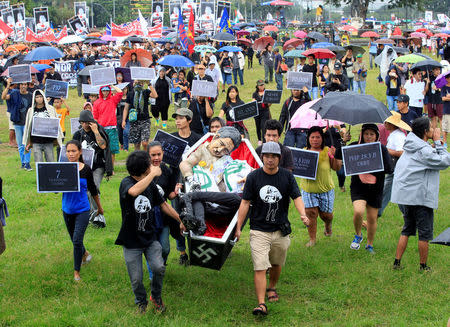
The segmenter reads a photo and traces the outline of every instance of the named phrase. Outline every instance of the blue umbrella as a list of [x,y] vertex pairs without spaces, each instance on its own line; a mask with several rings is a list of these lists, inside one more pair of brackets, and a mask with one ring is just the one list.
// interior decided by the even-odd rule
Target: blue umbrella
[[33,61],[44,60],[55,59],[64,57],[64,54],[58,49],[54,47],[49,46],[45,46],[43,47],[39,47],[33,50],[25,56],[24,61]]
[[32,64],[31,66],[40,71],[43,71],[50,68],[52,66],[45,64]]
[[310,47],[313,48],[326,48],[331,46],[335,46],[334,45],[333,43],[325,42],[317,42],[319,43],[315,43]]
[[243,50],[239,47],[233,46],[223,46],[225,47],[221,47],[218,51],[217,49],[217,52],[221,52],[225,51],[230,52],[240,52]]
[[180,55],[167,55],[158,60],[158,64],[165,66],[178,67],[193,67],[194,63],[188,58]]

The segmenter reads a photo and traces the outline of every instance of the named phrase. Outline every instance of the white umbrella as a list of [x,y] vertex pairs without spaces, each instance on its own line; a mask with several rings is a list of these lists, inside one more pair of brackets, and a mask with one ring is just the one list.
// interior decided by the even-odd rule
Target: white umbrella
[[59,45],[75,43],[84,41],[85,40],[81,37],[76,35],[70,35],[61,39],[58,43]]

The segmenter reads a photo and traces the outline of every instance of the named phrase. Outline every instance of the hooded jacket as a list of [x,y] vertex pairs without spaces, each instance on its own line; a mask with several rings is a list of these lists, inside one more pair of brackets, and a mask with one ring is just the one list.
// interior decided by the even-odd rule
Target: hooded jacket
[[112,91],[110,90],[107,97],[104,98],[101,90],[102,86],[99,91],[99,98],[94,102],[93,109],[93,114],[94,118],[98,123],[104,127],[116,127],[117,125],[116,112],[116,108],[121,99],[123,94],[122,92],[118,92],[114,95],[112,95]]
[[435,144],[435,148],[411,132],[406,138],[403,148],[404,152],[398,161],[395,169],[393,182],[391,202],[406,205],[418,205],[428,207],[434,209],[438,209],[439,181],[439,170],[443,170],[449,167],[450,163],[450,156],[446,148],[442,145]]
[[[35,107],[35,98],[38,93],[42,95],[44,99],[44,103],[45,107],[49,114],[50,118],[58,118],[56,111],[54,107],[48,104],[47,99],[45,96],[44,91],[38,89],[33,92],[32,103],[30,108],[28,109],[26,117],[23,138],[23,143],[26,147],[31,136],[31,130],[33,119]],[[57,140],[59,146],[62,146],[62,140],[63,136],[62,131],[60,125]]]

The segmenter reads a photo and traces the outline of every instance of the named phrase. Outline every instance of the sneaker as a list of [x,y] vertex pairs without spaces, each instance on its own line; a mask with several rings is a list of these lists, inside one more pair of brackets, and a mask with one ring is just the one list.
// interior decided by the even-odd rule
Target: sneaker
[[83,258],[81,265],[85,265],[90,263],[92,259],[92,254],[91,256],[90,252],[86,258]]
[[402,270],[403,268],[404,267],[400,264],[394,264],[392,268],[394,270]]
[[163,129],[167,129],[167,124],[163,123],[162,126]]
[[145,313],[147,308],[147,304],[145,303],[139,303],[138,306],[138,311],[140,314],[144,314]]
[[362,243],[363,237],[361,233],[361,236],[355,235],[355,236],[350,246],[351,249],[355,250],[359,250],[360,246],[361,241]]
[[419,271],[424,272],[431,272],[432,270],[432,268],[431,267],[426,265],[424,266],[421,265]]
[[375,254],[375,252],[373,246],[369,245],[366,245],[365,249],[371,254]]
[[157,299],[152,299],[152,303],[154,304],[155,310],[157,313],[161,313],[165,312],[166,308],[161,298]]
[[24,165],[24,169],[27,171],[32,171],[32,169],[30,163],[25,163]]
[[159,126],[159,119],[156,119],[155,122],[155,126]]
[[189,264],[189,258],[187,254],[185,253],[186,254],[181,254],[179,258],[179,264],[183,266],[184,264],[184,266],[188,266]]
[[21,169],[25,169],[25,164],[23,162],[21,165]]

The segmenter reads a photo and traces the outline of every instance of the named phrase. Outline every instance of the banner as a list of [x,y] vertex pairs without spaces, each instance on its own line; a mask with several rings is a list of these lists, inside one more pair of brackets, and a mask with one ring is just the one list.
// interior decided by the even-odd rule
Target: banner
[[71,28],[75,34],[79,36],[84,35],[88,33],[87,29],[83,22],[78,16],[74,16],[68,20],[68,23]]
[[[54,61],[55,71],[60,74],[63,81],[69,82],[69,86],[74,87],[72,86],[77,86],[77,72],[75,68],[76,60],[69,60],[67,61]],[[95,64],[103,65],[107,67],[120,67],[120,60],[116,60],[112,59],[113,60],[102,59],[104,60],[95,60]]]
[[162,36],[162,23],[158,25],[150,28],[148,30],[148,37],[155,38],[161,38]]
[[163,24],[164,8],[164,1],[162,0],[153,0],[152,3],[152,8],[151,23],[151,27],[157,26],[158,25]]
[[191,10],[191,8],[195,15],[196,14],[198,9],[198,3],[195,1],[197,0],[183,0],[182,9],[183,21],[187,26],[190,16],[190,14]]
[[35,21],[35,29],[36,33],[40,33],[47,30],[50,26],[49,25],[49,21],[48,8],[46,7],[42,7],[38,8],[33,8],[33,13]]
[[202,29],[207,32],[213,32],[214,30],[215,16],[214,7],[215,9],[214,2],[215,1],[207,0],[205,1],[201,1],[200,6],[200,25],[201,29]]
[[[143,36],[143,31],[142,31],[140,22],[137,20],[131,23],[124,25],[119,26],[114,23],[111,24],[111,36],[116,37],[126,37],[134,35]],[[160,38],[162,35],[162,23],[158,25],[150,28],[148,28],[148,32],[147,36],[153,38]]]
[[3,42],[13,31],[13,29],[8,26],[3,20],[0,20],[0,41]]
[[6,23],[6,25],[14,31],[15,27],[15,22],[13,14],[11,8],[6,8],[1,11],[1,16],[4,23]]
[[15,22],[15,40],[18,41],[22,41],[24,40],[25,32],[25,8],[23,3],[19,3],[21,4],[16,4],[11,7]]
[[178,24],[178,20],[180,9],[181,4],[179,0],[171,0],[169,3],[170,23],[170,27],[175,28],[177,28]]
[[59,32],[58,36],[55,37],[55,41],[58,42],[63,38],[68,36],[67,26],[65,25],[63,29]]
[[52,29],[49,27],[47,30],[41,33],[35,33],[28,28],[26,30],[25,41],[28,42],[50,42],[55,41],[55,36]]

